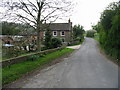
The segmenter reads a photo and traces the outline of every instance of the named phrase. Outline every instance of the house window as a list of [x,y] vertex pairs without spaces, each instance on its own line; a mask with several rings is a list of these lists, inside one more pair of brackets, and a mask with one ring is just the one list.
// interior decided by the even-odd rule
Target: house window
[[62,38],[62,42],[65,42],[65,40],[66,39]]
[[61,33],[61,36],[65,36],[65,32],[63,30]]
[[43,35],[44,37],[46,33],[46,32],[44,30]]
[[57,31],[53,31],[53,36],[57,36]]

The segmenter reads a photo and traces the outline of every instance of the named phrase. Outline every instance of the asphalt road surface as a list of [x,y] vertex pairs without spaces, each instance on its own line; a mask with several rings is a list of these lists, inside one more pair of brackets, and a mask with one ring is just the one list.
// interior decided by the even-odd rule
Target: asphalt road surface
[[[86,38],[85,42],[82,44],[80,48],[71,54],[68,58],[64,58],[64,61],[61,62],[55,65],[49,67],[41,71],[35,75],[31,77],[23,82],[21,82],[22,84],[19,83],[18,87],[23,88],[118,88],[118,66],[109,60],[103,55],[100,52],[98,46],[97,48],[97,43],[94,39],[88,38]],[[15,83],[13,86],[14,87]]]

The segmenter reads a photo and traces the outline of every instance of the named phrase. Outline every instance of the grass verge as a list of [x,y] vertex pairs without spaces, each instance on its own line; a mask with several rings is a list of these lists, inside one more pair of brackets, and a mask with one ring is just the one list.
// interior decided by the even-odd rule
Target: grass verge
[[98,43],[99,50],[100,48],[100,53],[106,56],[109,60],[113,62],[119,66],[120,66],[120,64],[117,59],[113,56],[112,56],[105,50],[106,49],[101,46],[103,45],[100,45],[99,40],[99,36],[95,36],[94,38],[97,42],[98,40],[99,45]]
[[94,39],[98,41],[99,43],[99,34],[97,32],[94,37]]
[[38,59],[32,61],[28,61],[30,60],[17,64],[11,65],[10,67],[6,67],[2,68],[2,85],[4,85],[12,82],[20,78],[21,77],[23,76],[21,75],[28,73],[26,72],[30,72],[45,65],[49,63],[55,59],[59,57],[64,55],[73,51],[73,49],[65,48],[64,49],[51,53],[38,58]]
[[100,51],[103,55],[105,55],[108,59],[109,60],[113,62],[119,66],[120,66],[118,60],[117,58],[116,60],[116,57],[110,55],[105,49],[105,48],[102,47],[102,45],[99,45]]

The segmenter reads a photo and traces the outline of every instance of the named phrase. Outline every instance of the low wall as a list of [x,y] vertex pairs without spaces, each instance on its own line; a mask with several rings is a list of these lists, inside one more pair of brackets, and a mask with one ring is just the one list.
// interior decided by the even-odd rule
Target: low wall
[[5,67],[10,65],[19,63],[27,60],[28,57],[34,55],[42,54],[46,54],[56,51],[63,49],[65,47],[58,47],[60,48],[51,49],[43,51],[30,54],[29,54],[25,56],[21,56],[9,59],[5,61],[0,62],[0,65],[2,62],[2,67]]
[[70,45],[74,45],[75,44],[80,43],[80,41],[74,41],[70,43]]

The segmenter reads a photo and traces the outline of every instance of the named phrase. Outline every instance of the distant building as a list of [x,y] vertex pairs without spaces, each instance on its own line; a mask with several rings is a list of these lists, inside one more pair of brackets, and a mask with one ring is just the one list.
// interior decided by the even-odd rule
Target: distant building
[[9,35],[0,35],[0,39],[2,44],[13,44],[13,42],[14,42],[12,37]]
[[[56,23],[46,24],[44,25],[52,31],[52,36],[55,37],[60,38],[62,41],[63,42],[68,44],[69,43],[72,41],[72,22],[70,20],[69,18],[68,23]],[[45,35],[45,31],[47,30],[42,30],[40,34],[42,40],[44,40]]]

